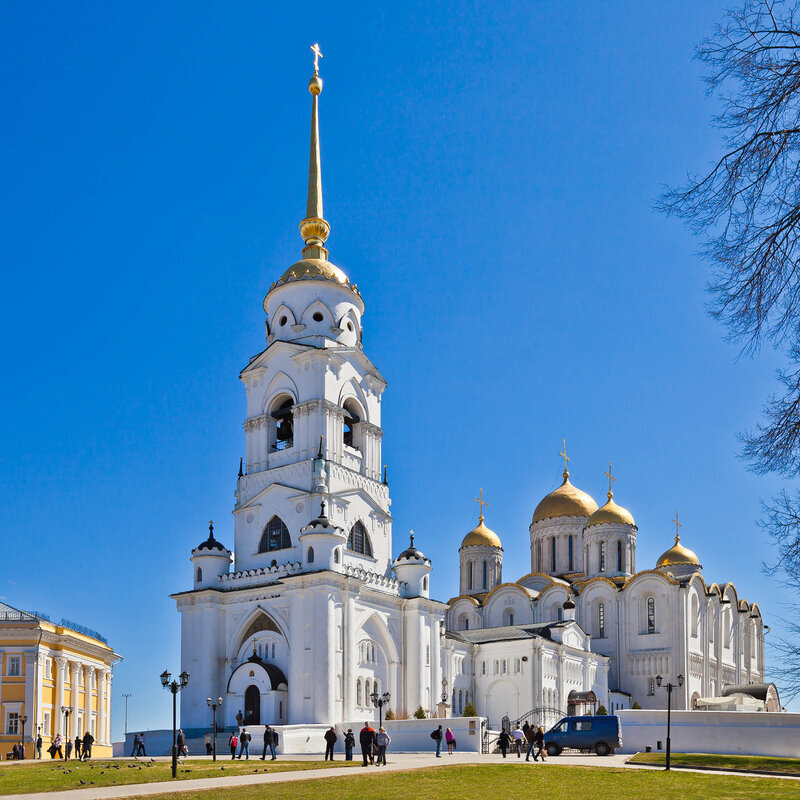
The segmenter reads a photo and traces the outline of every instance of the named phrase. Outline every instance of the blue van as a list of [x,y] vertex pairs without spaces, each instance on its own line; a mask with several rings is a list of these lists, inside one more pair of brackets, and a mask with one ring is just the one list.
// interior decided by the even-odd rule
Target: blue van
[[594,750],[599,756],[606,756],[622,745],[620,717],[615,715],[604,715],[602,716],[576,716],[563,718],[545,734],[545,748],[548,755],[553,756],[559,755],[565,747],[582,750]]

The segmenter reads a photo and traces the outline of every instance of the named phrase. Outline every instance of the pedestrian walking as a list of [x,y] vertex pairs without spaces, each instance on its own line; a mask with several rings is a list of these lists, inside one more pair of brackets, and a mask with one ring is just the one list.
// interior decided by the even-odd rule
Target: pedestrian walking
[[546,757],[545,745],[544,740],[544,732],[543,727],[540,726],[536,732],[535,737],[536,749],[538,750],[538,754],[542,761],[545,761]]
[[242,729],[239,739],[239,761],[244,753],[247,761],[249,759],[249,748],[251,739],[251,735],[244,729]]
[[513,736],[514,744],[517,754],[518,758],[521,758],[521,754],[524,740],[524,733],[517,723],[517,726],[513,732]]
[[83,743],[81,735],[76,735],[74,742],[74,748],[75,758],[82,761],[82,749]]
[[91,758],[92,750],[92,746],[94,742],[94,738],[90,732],[86,731],[82,740],[81,755],[81,760],[86,761]]
[[326,743],[325,756],[325,760],[334,761],[334,746],[338,739],[334,726],[332,726],[324,733],[324,738]]
[[188,750],[185,743],[185,735],[182,729],[178,729],[176,740],[177,754],[179,758],[185,756],[184,750]]
[[137,757],[140,744],[139,734],[134,735],[131,757]]
[[144,733],[140,733],[140,737],[139,751],[138,756],[147,756],[145,745],[145,737]]
[[39,732],[36,739],[35,746],[36,752],[36,756],[40,761],[42,758],[42,750],[43,740],[40,732]]
[[372,764],[372,751],[375,740],[375,730],[370,726],[369,722],[365,722],[365,726],[361,729],[359,738],[363,759],[363,766],[367,767],[368,761]]
[[536,731],[535,727],[528,725],[527,720],[523,726],[523,731],[527,745],[526,756],[526,761],[529,761],[532,753],[534,761],[538,761],[538,754],[536,748],[536,739],[535,737]]
[[70,759],[73,748],[73,745],[70,739],[67,739],[64,748],[65,757],[64,759],[65,761]]
[[268,749],[271,753],[271,760],[276,760],[275,749],[275,743],[274,738],[278,735],[271,726],[267,724],[264,731],[263,747],[261,760],[265,760],[267,751]]
[[432,739],[436,742],[436,757],[441,757],[441,751],[443,736],[442,725],[440,724],[437,729],[430,733]]
[[456,740],[454,735],[449,727],[445,730],[445,740],[447,747],[447,752],[452,755],[455,747]]
[[236,717],[237,727],[241,729],[242,726],[244,721],[244,717],[242,713],[241,709],[237,712]]
[[383,726],[380,726],[376,737],[377,749],[377,766],[386,765],[386,751],[391,741],[390,737]]
[[355,746],[355,740],[352,728],[349,728],[346,733],[344,738],[345,752],[345,761],[353,761],[353,750]]
[[210,733],[206,731],[204,738],[204,742],[206,750],[206,755],[212,755],[213,751],[212,738]]
[[229,746],[231,754],[231,758],[233,761],[236,757],[236,752],[238,744],[238,738],[236,732],[232,732],[229,741]]
[[510,744],[511,738],[505,728],[503,728],[498,738],[498,745],[501,751],[504,760],[507,756],[507,751]]

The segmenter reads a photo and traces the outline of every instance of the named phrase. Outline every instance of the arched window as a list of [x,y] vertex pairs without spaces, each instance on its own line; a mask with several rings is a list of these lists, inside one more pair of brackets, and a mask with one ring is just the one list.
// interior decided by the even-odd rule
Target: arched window
[[691,604],[691,634],[694,638],[698,636],[699,603],[697,595],[693,593]]
[[554,572],[556,571],[556,541],[555,537],[551,537],[551,571]]
[[536,544],[536,553],[537,557],[536,562],[536,567],[537,571],[542,572],[544,568],[542,557],[542,544],[540,539]]
[[423,576],[422,586],[423,590],[427,590],[428,588],[428,578],[426,575],[424,578]]
[[274,441],[272,445],[273,450],[280,451],[288,449],[293,446],[293,417],[292,413],[293,399],[287,398],[277,405],[277,407],[270,413],[275,425],[274,434]]
[[467,582],[466,580],[468,590],[472,590],[473,586],[473,568],[471,562],[466,562],[465,568],[467,573],[466,578],[467,576]]
[[482,565],[482,587],[485,591],[487,588],[487,562],[483,560]]
[[360,677],[356,683],[356,705],[360,707],[362,704],[362,683]]
[[308,549],[307,554],[307,561],[310,565],[314,563],[314,550],[312,546],[311,545]]
[[654,634],[656,631],[655,600],[653,597],[647,598],[647,634]]
[[359,410],[355,403],[351,400],[347,400],[344,404],[343,431],[343,444],[360,450],[360,439],[358,425],[361,420]]
[[598,638],[605,638],[605,612],[603,603],[598,603]]
[[353,526],[348,537],[347,549],[360,554],[372,557],[372,550],[371,545],[367,531],[364,525],[358,520]]
[[606,572],[606,542],[599,542],[599,572]]
[[463,630],[469,630],[469,620],[467,614],[463,614],[459,617],[458,624],[458,629]]
[[259,553],[274,551],[290,548],[292,547],[291,538],[287,527],[281,519],[276,515],[271,518],[264,529],[259,546]]
[[339,548],[335,548],[334,551],[334,563],[339,563],[340,559],[339,552]]
[[365,705],[368,706],[370,701],[371,687],[371,683],[369,679],[366,679],[364,685]]
[[574,545],[573,540],[573,536],[569,534],[568,541],[568,571],[572,572],[574,568],[574,551],[573,549]]
[[196,578],[197,582],[201,582],[202,580],[202,569],[198,566],[196,574]]
[[514,614],[512,608],[507,608],[504,612],[504,625],[514,625]]
[[624,572],[624,565],[623,546],[621,541],[617,541],[617,572]]

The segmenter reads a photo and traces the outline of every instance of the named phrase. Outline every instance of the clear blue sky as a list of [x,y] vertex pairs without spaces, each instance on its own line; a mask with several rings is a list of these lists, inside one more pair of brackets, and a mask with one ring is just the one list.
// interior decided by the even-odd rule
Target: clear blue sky
[[720,152],[693,47],[721,16],[722,3],[305,3],[295,12],[290,4],[194,1],[183,3],[5,3],[0,10],[0,75],[4,123],[0,128],[3,384],[0,400],[0,486],[4,545],[0,594],[10,604],[68,617],[104,632],[125,660],[116,668],[114,733],[122,734],[122,691],[131,691],[130,729],[166,726],[170,700],[157,681],[161,670],[179,671],[179,619],[168,593],[190,587],[189,555],[215,519],[219,538],[232,546],[232,504],[239,457],[244,451],[244,392],[237,373],[264,345],[262,299],[269,285],[299,254],[307,165],[312,41],[323,48],[321,113],[323,176],[331,258],[357,282],[367,303],[364,342],[368,354],[390,382],[382,408],[395,523],[394,551],[404,548],[409,527],[434,564],[433,595],[444,600],[457,592],[457,546],[476,521],[475,493],[485,488],[488,524],[503,538],[506,578],[513,580],[529,571],[528,525],[536,503],[559,483],[561,438],[566,436],[574,482],[602,502],[608,460],[614,460],[618,501],[632,510],[639,526],[637,565],[645,569],[672,543],[674,511],[680,509],[685,544],[699,553],[709,581],[732,580],[774,626],[790,596],[758,570],[769,542],[753,521],[778,483],[748,474],[737,457],[736,432],[754,421],[774,381],[775,353],[742,361],[704,310],[707,271],[683,227],[651,210],[660,186],[710,162]]

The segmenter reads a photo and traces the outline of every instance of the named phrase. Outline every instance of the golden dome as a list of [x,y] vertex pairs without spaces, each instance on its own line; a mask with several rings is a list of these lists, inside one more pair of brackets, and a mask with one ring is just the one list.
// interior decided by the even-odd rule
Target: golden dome
[[700,566],[700,562],[697,556],[694,552],[680,544],[680,537],[676,534],[674,546],[660,556],[656,565],[657,568],[665,566],[687,564]]
[[486,527],[483,521],[482,514],[479,519],[479,525],[465,536],[460,547],[475,546],[484,546],[502,548],[501,542],[497,534]]
[[343,271],[332,263],[321,259],[309,258],[297,262],[288,268],[277,282],[279,284],[294,280],[313,279],[331,280],[349,287],[349,280]]
[[631,513],[626,509],[616,504],[613,500],[613,492],[609,491],[607,495],[608,499],[606,504],[593,513],[586,523],[586,528],[596,525],[605,524],[622,524],[635,526],[635,521]]
[[548,518],[573,516],[588,517],[598,510],[598,506],[592,497],[572,485],[569,481],[569,473],[565,470],[563,484],[544,498],[537,506],[533,515],[533,524]]

